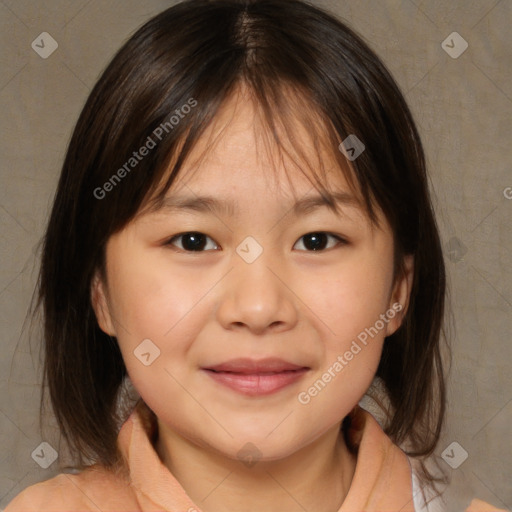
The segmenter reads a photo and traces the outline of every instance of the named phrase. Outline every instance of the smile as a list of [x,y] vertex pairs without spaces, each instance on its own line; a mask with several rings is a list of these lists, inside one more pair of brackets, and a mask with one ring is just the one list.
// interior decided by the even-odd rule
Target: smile
[[258,396],[269,395],[295,383],[299,380],[309,371],[309,367],[300,366],[278,359],[269,358],[264,360],[257,361],[248,359],[241,359],[233,360],[222,364],[200,369],[204,372],[217,383],[246,396]]
[[255,374],[227,372],[218,372],[214,370],[204,370],[213,380],[242,394],[251,396],[266,395],[276,392],[298,381],[308,370],[306,367],[298,370],[288,370],[280,372],[253,373]]

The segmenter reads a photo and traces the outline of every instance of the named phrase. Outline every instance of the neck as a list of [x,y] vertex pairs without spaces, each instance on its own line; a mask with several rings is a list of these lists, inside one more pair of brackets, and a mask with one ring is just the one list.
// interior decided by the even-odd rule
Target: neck
[[155,447],[162,461],[180,483],[190,497],[203,512],[226,512],[234,510],[241,512],[275,512],[285,510],[289,512],[337,512],[346,497],[354,473],[356,459],[348,450],[340,431],[340,424],[336,425],[309,445],[283,459],[270,461],[261,460],[250,466],[195,444],[168,429],[158,421],[160,434]]

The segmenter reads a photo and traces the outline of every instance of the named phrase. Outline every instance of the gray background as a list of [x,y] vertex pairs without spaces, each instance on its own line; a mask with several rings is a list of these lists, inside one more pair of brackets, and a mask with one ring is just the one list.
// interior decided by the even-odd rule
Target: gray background
[[[512,281],[511,233],[512,203],[511,140],[512,101],[511,50],[512,1],[427,0],[324,1],[315,3],[328,7],[355,28],[385,61],[402,88],[416,118],[426,148],[433,193],[447,259],[454,326],[451,331],[454,354],[451,376],[448,427],[436,452],[439,456],[454,440],[468,453],[468,459],[455,470],[443,463],[453,479],[447,493],[451,510],[460,510],[473,495],[506,509],[512,507],[511,467],[512,381],[511,371]],[[29,484],[55,476],[58,462],[43,470],[30,456],[43,440],[38,428],[40,361],[36,332],[31,354],[27,330],[21,332],[37,275],[38,245],[44,229],[70,133],[87,96],[99,74],[121,44],[145,21],[173,3],[160,0],[121,1],[91,0],[64,1],[0,0],[1,46],[0,106],[3,116],[1,124],[0,257],[0,305],[1,341],[0,380],[0,509]],[[48,32],[60,45],[53,54],[44,60],[30,46],[41,32]],[[470,45],[458,58],[452,58],[440,44],[456,30]],[[462,451],[456,446],[452,460],[460,458]]]

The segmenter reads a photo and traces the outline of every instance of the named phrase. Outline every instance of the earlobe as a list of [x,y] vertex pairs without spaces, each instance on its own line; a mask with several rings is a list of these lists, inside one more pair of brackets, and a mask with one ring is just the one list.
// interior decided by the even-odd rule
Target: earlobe
[[102,331],[111,336],[116,336],[116,334],[112,320],[112,318],[108,304],[107,296],[105,290],[105,286],[103,280],[100,275],[99,271],[96,271],[91,283],[91,303],[96,316],[97,321]]
[[395,283],[389,306],[389,311],[393,310],[396,314],[390,320],[387,325],[386,336],[389,336],[398,330],[402,323],[408,309],[414,274],[414,257],[411,255],[406,255],[403,260],[402,273],[397,279]]

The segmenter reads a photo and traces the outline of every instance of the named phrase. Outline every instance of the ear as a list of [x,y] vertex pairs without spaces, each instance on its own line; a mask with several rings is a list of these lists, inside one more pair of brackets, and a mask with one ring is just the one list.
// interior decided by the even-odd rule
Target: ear
[[414,257],[411,255],[406,255],[404,258],[401,275],[397,276],[397,277],[390,300],[389,310],[396,313],[393,318],[389,315],[390,319],[386,328],[386,336],[389,336],[396,332],[401,325],[408,309],[414,274]]
[[116,334],[112,320],[112,316],[109,309],[105,284],[101,276],[99,271],[96,271],[91,283],[91,303],[99,325],[102,331],[111,336],[116,336]]

